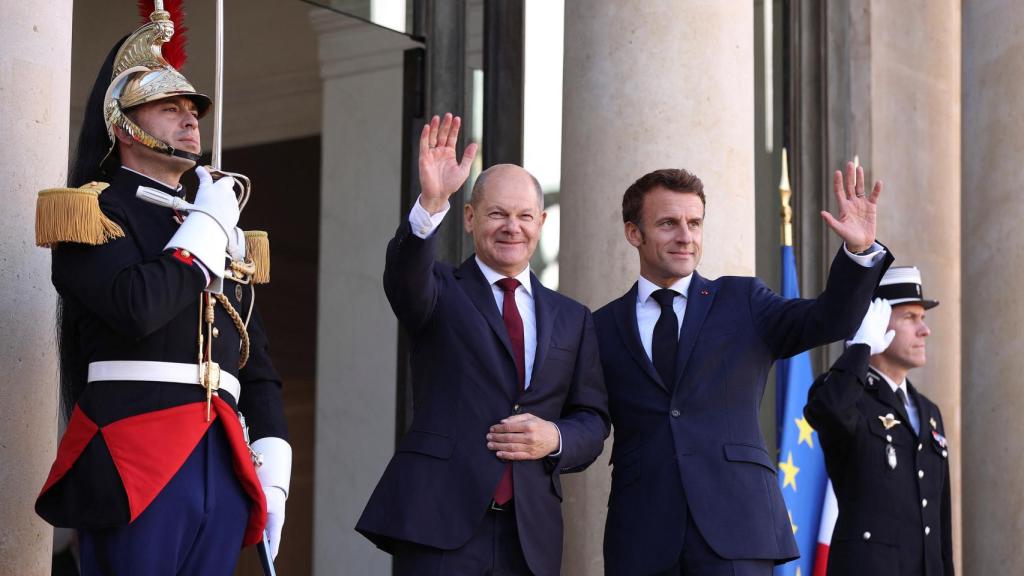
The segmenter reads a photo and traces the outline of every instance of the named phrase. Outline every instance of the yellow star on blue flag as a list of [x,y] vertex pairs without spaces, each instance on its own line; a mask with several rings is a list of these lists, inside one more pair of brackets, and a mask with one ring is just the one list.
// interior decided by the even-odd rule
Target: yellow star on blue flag
[[812,449],[814,448],[813,439],[814,428],[802,417],[794,420],[794,421],[798,428],[799,432],[798,445],[805,442]]
[[[800,559],[775,567],[774,576],[796,576],[813,573],[817,542],[817,536],[828,480],[822,452],[815,443],[814,430],[804,417],[803,411],[814,376],[809,355],[805,352],[776,362],[777,402],[776,416],[778,445],[778,481],[790,518],[800,555]],[[786,298],[800,298],[793,246],[785,245],[782,249],[782,278],[781,295]],[[788,190],[788,178],[783,183]],[[796,477],[799,473],[799,491]]]

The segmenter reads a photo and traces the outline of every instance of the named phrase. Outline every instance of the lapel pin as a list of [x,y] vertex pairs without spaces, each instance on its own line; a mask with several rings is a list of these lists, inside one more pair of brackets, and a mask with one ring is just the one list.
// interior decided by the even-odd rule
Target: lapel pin
[[709,290],[705,289],[701,289],[701,294],[707,296],[705,295],[709,295]]
[[937,428],[937,423],[934,417],[933,417],[929,419],[929,422],[933,430]]
[[902,422],[896,419],[892,413],[887,413],[886,415],[878,417],[885,429],[888,430]]

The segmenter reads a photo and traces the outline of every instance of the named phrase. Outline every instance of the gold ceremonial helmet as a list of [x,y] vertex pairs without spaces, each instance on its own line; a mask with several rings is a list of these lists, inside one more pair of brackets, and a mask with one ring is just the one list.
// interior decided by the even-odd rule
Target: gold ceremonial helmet
[[114,58],[112,78],[104,100],[104,119],[111,144],[107,157],[117,144],[114,127],[119,127],[141,144],[163,153],[199,162],[201,156],[182,150],[178,150],[148,133],[129,118],[125,111],[145,103],[176,96],[186,96],[196,104],[199,117],[203,117],[213,103],[209,97],[196,91],[192,84],[165,59],[162,53],[162,45],[170,40],[174,33],[174,25],[169,13],[162,9],[162,2],[156,1],[148,23],[144,24],[126,39]]

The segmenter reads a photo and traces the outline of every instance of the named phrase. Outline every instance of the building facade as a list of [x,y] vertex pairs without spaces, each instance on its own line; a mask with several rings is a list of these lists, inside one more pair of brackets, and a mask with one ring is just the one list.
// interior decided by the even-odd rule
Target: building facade
[[[951,446],[955,555],[962,575],[1024,573],[1020,526],[1024,515],[1024,472],[1016,447],[1024,448],[1024,389],[1016,381],[1024,366],[1019,330],[1024,312],[1014,288],[1024,277],[1024,242],[1015,232],[1022,215],[1018,154],[1024,142],[1024,4],[1011,0],[841,0],[644,1],[511,2],[525,9],[526,79],[500,85],[525,96],[502,114],[487,113],[486,82],[516,77],[485,65],[508,60],[509,44],[485,41],[485,27],[507,23],[489,0],[410,1],[388,26],[409,29],[403,34],[371,23],[385,2],[227,1],[224,166],[251,176],[256,187],[242,224],[270,230],[275,274],[259,298],[283,379],[296,462],[279,566],[287,573],[389,575],[391,560],[352,530],[359,513],[390,455],[408,412],[401,335],[381,289],[384,247],[408,206],[409,120],[454,108],[466,115],[473,139],[518,128],[523,162],[544,175],[545,190],[560,215],[547,259],[556,258],[560,290],[595,309],[625,291],[638,274],[632,249],[623,241],[618,210],[623,190],[639,175],[662,166],[686,166],[701,175],[709,196],[702,275],[758,274],[777,287],[778,183],[782,147],[789,149],[802,293],[816,294],[838,245],[817,214],[831,206],[830,172],[857,155],[869,178],[885,180],[878,235],[903,263],[921,267],[929,295],[944,304],[930,315],[930,359],[911,379],[942,408]],[[0,0],[0,130],[9,144],[0,151],[3,198],[0,363],[10,376],[0,391],[0,574],[49,574],[53,534],[31,509],[52,460],[59,430],[49,253],[32,245],[36,190],[63,184],[88,89],[109,46],[137,24],[133,1]],[[567,523],[564,574],[600,574],[602,533],[610,479],[606,454],[585,473],[565,479],[564,513],[577,520]],[[212,86],[213,3],[188,4],[190,62],[185,70],[201,91]],[[531,80],[531,28],[546,23],[544,49],[561,63],[558,79]],[[448,222],[450,259],[471,251],[456,223]],[[763,427],[772,442],[772,398],[765,398]],[[256,559],[247,555],[239,573],[258,574]],[[815,368],[823,369],[836,350],[820,350]],[[558,110],[534,126],[532,109]],[[421,78],[410,75],[410,59],[423,58]],[[507,136],[484,147],[496,156]],[[558,154],[555,169],[540,163]]]

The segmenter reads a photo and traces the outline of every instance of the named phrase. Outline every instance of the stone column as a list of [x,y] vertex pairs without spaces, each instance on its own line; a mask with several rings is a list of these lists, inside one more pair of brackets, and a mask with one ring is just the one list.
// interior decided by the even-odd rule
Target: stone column
[[355,523],[395,448],[397,323],[383,293],[382,280],[386,246],[399,223],[401,182],[402,88],[403,49],[415,46],[407,37],[322,9],[313,9],[310,18],[319,40],[319,54],[323,83],[321,219],[317,350],[314,528],[314,574],[390,575],[391,559],[354,530]]
[[64,185],[67,167],[71,49],[72,0],[41,0],[29,3],[12,0],[0,0],[0,87],[0,130],[7,144],[0,148],[0,187],[3,203],[0,243],[4,246],[0,278],[0,312],[3,334],[0,338],[0,364],[4,367],[5,381],[0,390],[0,508],[4,511],[0,535],[0,575],[49,575],[50,571],[53,530],[33,512],[34,501],[46,477],[56,449],[58,385],[54,330],[55,293],[49,280],[49,253],[34,245],[35,196],[39,189]]
[[1024,550],[1021,545],[1021,528],[1024,517],[1024,417],[1024,389],[1021,382],[1024,366],[1022,330],[1024,310],[1019,291],[1024,284],[1024,239],[1019,232],[1024,213],[1021,192],[1021,152],[1024,148],[1024,116],[1020,104],[1024,99],[1024,43],[1020,42],[1024,24],[1024,4],[1010,0],[995,0],[963,3],[963,187],[965,194],[963,225],[963,401],[963,542],[964,564],[975,574],[1024,574]]
[[[712,278],[727,274],[753,275],[755,261],[753,4],[662,0],[624,5],[616,0],[605,0],[583,3],[565,3],[565,64],[564,69],[560,285],[563,291],[594,309],[625,292],[635,280],[639,270],[636,252],[624,239],[621,217],[621,195],[636,178],[653,169],[684,166],[702,177],[708,201],[701,273]],[[567,520],[563,574],[602,574],[602,538],[610,480],[608,464],[610,440],[602,457],[583,474],[566,475],[564,513]],[[680,33],[680,25],[701,30],[700,34]]]
[[941,305],[927,314],[931,332],[927,365],[909,375],[914,385],[940,406],[946,435],[952,446],[950,464],[953,511],[954,554],[958,562],[962,531],[960,527],[961,460],[969,451],[961,440],[961,213],[960,50],[961,4],[959,0],[916,0],[912,2],[872,2],[870,12],[869,54],[870,90],[853,94],[852,99],[867,99],[869,125],[860,131],[870,138],[868,157],[861,155],[870,179],[881,179],[886,185],[880,200],[878,236],[897,255],[896,265],[917,265],[922,271],[925,295],[940,301]]

